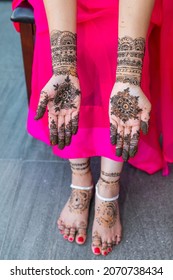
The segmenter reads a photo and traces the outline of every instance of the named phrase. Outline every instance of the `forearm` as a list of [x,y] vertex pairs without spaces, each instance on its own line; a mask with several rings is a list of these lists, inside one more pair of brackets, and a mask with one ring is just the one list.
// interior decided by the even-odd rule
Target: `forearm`
[[149,24],[152,11],[155,0],[119,0],[119,13],[118,36],[118,59],[116,75],[117,81],[122,82],[128,82],[131,84],[140,85],[142,69],[142,66],[145,48],[145,42]]
[[48,23],[50,36],[51,45],[52,61],[52,65],[54,74],[70,74],[76,76],[76,17],[76,0],[43,0],[44,2]]

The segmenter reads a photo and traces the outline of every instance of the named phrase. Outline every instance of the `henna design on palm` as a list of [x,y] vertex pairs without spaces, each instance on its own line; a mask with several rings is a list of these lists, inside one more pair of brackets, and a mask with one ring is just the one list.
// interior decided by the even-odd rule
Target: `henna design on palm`
[[134,96],[130,95],[130,91],[129,88],[124,89],[124,91],[120,92],[119,92],[110,99],[111,105],[112,106],[111,111],[111,115],[114,115],[120,119],[125,123],[126,122],[130,119],[139,119],[139,114],[142,110],[138,105],[139,96]]

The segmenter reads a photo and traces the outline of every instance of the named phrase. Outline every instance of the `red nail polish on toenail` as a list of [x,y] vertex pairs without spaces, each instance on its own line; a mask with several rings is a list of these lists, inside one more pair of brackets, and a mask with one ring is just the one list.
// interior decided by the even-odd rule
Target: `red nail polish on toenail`
[[94,248],[94,253],[99,254],[100,254],[100,249],[98,248]]
[[64,239],[68,239],[68,236],[65,235],[64,237],[63,235]]
[[112,248],[108,248],[108,252],[112,252]]
[[77,241],[78,239],[78,242],[83,242],[84,240],[84,238],[82,237],[78,237]]
[[106,252],[104,252],[104,256],[105,256],[109,253]]
[[70,243],[71,242],[75,239],[71,237],[69,239]]

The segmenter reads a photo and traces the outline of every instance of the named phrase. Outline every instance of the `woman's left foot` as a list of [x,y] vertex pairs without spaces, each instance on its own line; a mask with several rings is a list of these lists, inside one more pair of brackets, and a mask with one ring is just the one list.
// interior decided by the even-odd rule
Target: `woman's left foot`
[[117,182],[113,184],[107,184],[100,179],[97,185],[97,191],[95,199],[95,214],[92,233],[92,250],[95,255],[100,255],[100,254],[105,256],[112,251],[113,246],[119,244],[121,240],[122,229],[120,220],[119,211],[118,199],[119,189],[119,183]]

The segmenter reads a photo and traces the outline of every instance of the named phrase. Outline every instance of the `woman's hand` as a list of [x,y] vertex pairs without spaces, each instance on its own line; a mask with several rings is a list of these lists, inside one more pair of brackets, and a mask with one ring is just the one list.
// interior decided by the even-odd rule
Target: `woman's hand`
[[76,134],[78,129],[78,123],[81,95],[80,87],[78,78],[74,76],[70,75],[53,75],[52,77],[43,89],[41,93],[36,115],[35,120],[42,118],[48,106],[48,117],[50,136],[50,141],[51,145],[58,145],[59,149],[63,149],[66,146],[70,145],[72,136]]
[[150,116],[151,105],[149,101],[139,86],[134,85],[127,83],[123,83],[119,82],[115,83],[113,89],[111,93],[109,107],[110,129],[110,133],[111,141],[112,145],[116,145],[116,155],[121,156],[126,162],[130,157],[134,157],[137,151],[138,142],[139,140],[140,128],[145,135],[148,131],[148,123]]

